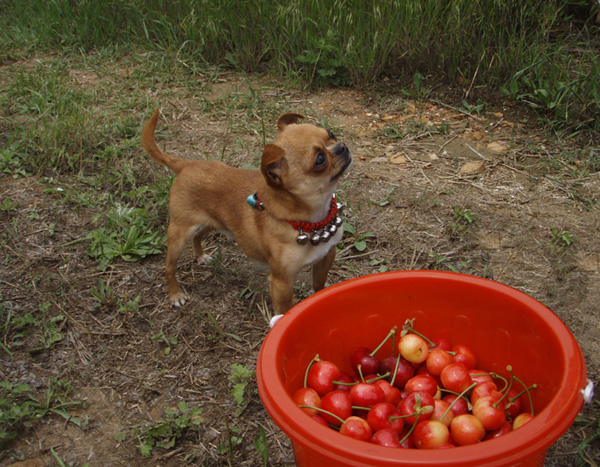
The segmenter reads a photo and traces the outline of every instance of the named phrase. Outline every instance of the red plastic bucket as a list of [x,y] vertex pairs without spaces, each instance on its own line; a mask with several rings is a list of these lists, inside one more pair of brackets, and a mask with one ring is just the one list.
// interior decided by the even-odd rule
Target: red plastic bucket
[[[570,426],[581,409],[587,377],[584,359],[576,340],[560,319],[549,309],[531,297],[508,286],[486,279],[454,273],[430,271],[399,271],[357,278],[330,287],[302,301],[280,319],[264,340],[257,360],[257,380],[260,397],[269,415],[291,440],[297,466],[324,467],[349,466],[542,466],[548,449]],[[409,318],[415,318],[415,328],[430,337],[446,337],[453,343],[463,343],[473,347],[478,359],[478,367],[507,376],[506,365],[511,364],[515,374],[528,385],[535,383],[539,386],[532,393],[535,417],[530,423],[500,438],[473,445],[438,451],[412,450],[388,448],[348,438],[310,419],[293,402],[290,395],[301,386],[307,364],[317,353],[322,359],[334,361],[342,370],[351,372],[348,355],[358,346],[377,346],[393,325],[401,326]],[[379,352],[392,353],[390,343]]]

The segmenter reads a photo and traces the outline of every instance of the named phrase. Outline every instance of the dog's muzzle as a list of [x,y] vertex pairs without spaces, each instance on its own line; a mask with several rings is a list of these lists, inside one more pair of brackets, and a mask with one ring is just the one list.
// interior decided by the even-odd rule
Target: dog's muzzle
[[348,147],[345,143],[341,142],[334,147],[332,151],[336,158],[338,157],[343,160],[343,165],[340,171],[331,178],[331,181],[334,181],[344,174],[349,167],[352,163],[352,156],[350,151]]

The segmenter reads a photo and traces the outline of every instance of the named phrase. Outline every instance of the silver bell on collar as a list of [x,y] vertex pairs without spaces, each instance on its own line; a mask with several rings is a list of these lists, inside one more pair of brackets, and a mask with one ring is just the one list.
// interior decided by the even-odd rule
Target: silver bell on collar
[[336,216],[334,220],[333,225],[335,225],[338,229],[343,223],[343,219],[338,216]]
[[319,244],[321,241],[321,235],[317,234],[319,233],[314,232],[310,238],[310,240],[311,244],[315,246]]
[[302,232],[301,231],[296,240],[299,245],[304,245],[308,243],[309,237],[308,235]]
[[332,236],[331,234],[328,230],[324,230],[320,235],[321,239],[321,242],[325,243],[329,241],[330,240]]
[[338,229],[338,227],[334,224],[330,224],[327,228],[327,230],[332,236],[335,235]]

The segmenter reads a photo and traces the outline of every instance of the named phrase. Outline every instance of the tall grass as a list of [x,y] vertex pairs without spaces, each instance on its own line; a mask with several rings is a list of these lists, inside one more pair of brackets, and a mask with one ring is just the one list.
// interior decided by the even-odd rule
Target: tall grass
[[294,76],[316,85],[365,85],[373,83],[385,75],[407,80],[417,72],[440,81],[466,83],[467,89],[505,90],[506,94],[538,109],[555,125],[575,125],[600,129],[599,34],[592,21],[581,25],[579,35],[559,33],[562,25],[567,24],[567,4],[582,4],[583,0],[385,0],[375,2],[368,0],[132,0],[32,0],[23,2],[0,2],[0,10],[6,26],[0,34],[0,47],[16,42],[15,27],[35,37],[38,47],[70,47],[88,49],[116,45],[162,51],[188,63],[206,63],[251,71],[267,68],[283,75]]

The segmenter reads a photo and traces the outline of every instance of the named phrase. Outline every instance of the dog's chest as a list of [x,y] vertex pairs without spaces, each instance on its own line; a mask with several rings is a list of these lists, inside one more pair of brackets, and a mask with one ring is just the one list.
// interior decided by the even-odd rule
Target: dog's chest
[[309,244],[297,247],[296,252],[302,259],[302,267],[312,265],[327,255],[329,251],[337,245],[341,240],[343,236],[343,229],[340,228],[332,238],[327,242],[323,242],[316,245]]

